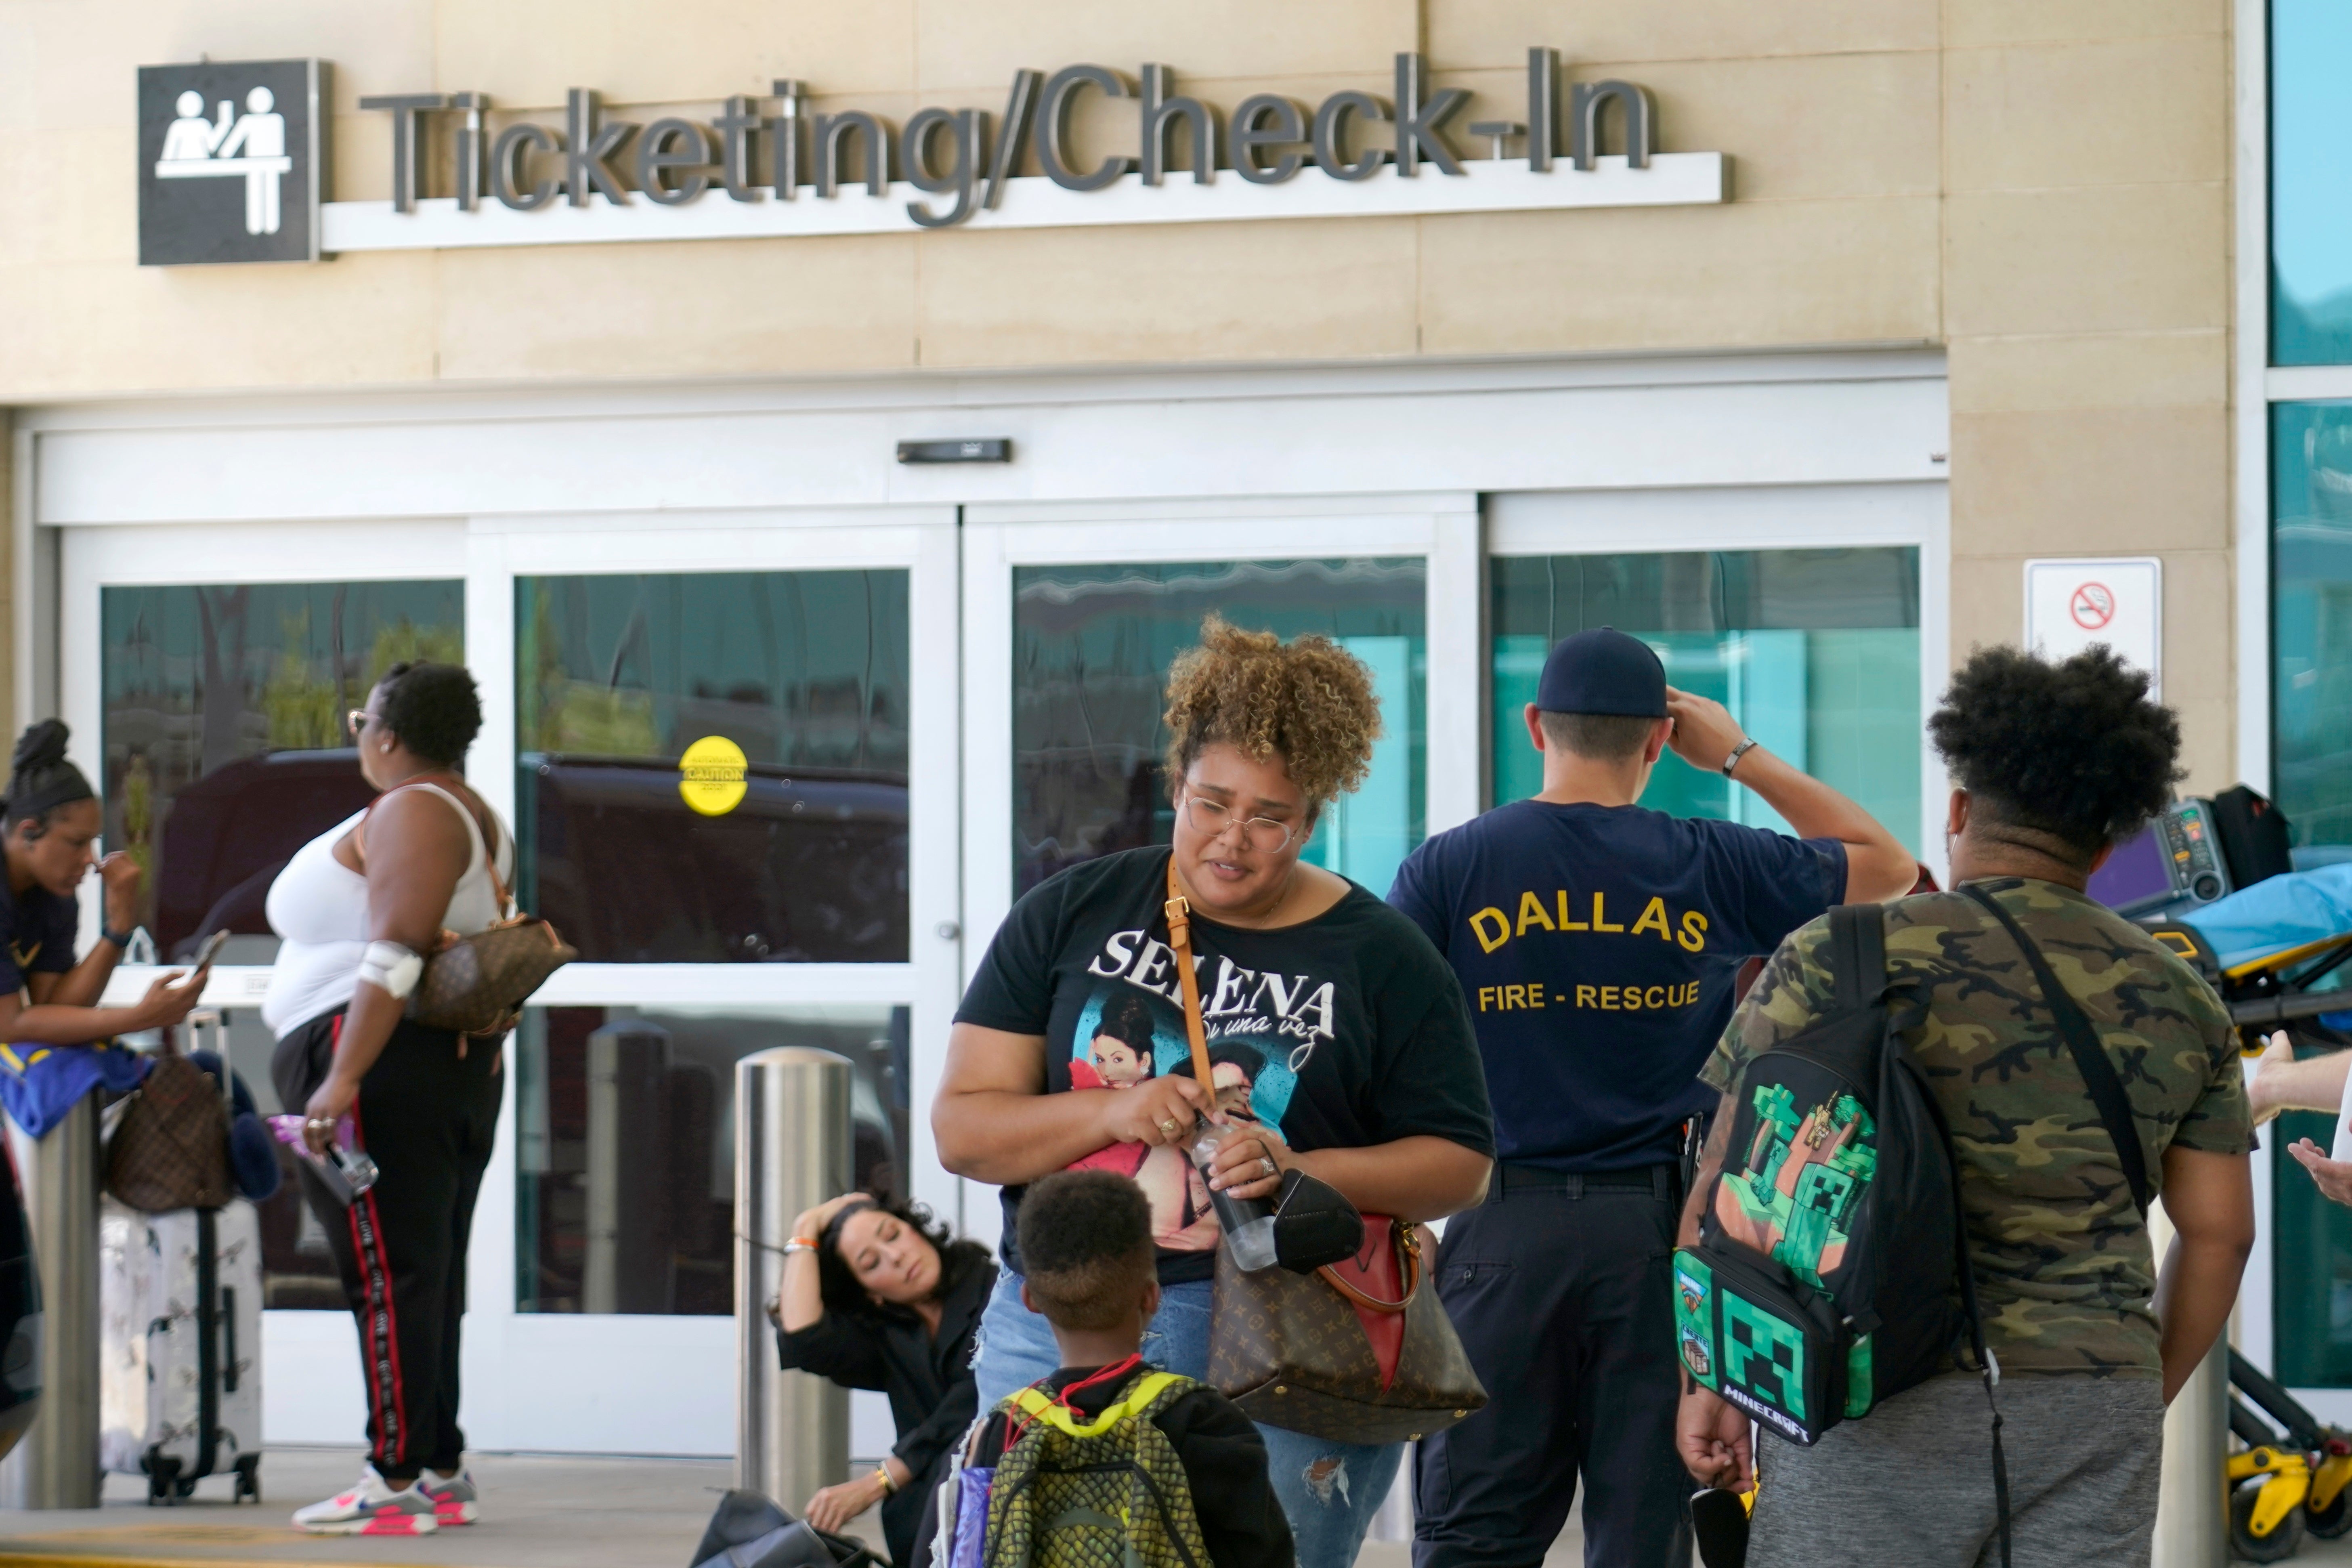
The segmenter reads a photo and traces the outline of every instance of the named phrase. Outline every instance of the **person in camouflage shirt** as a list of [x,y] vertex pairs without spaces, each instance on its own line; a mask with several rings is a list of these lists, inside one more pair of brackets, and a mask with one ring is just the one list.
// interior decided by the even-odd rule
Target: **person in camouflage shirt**
[[[1979,651],[1958,674],[1930,729],[1956,781],[1950,820],[1951,877],[1989,893],[2031,937],[2100,1038],[2130,1101],[2145,1165],[2179,1236],[2160,1276],[2113,1142],[2019,946],[1990,913],[1962,892],[1919,894],[1886,906],[1885,947],[1892,980],[1926,1004],[1925,1022],[1905,1037],[1949,1122],[1961,1173],[1962,1215],[1990,1350],[1999,1364],[2016,1563],[2146,1563],[2154,1516],[2164,1405],[2221,1332],[2253,1235],[2248,1154],[2252,1130],[2234,1032],[2221,1000],[2185,963],[2082,890],[2108,849],[2166,804],[2178,754],[2178,722],[2104,647],[2054,665],[2008,647]],[[1814,1447],[1772,1447],[1753,1515],[1749,1563],[1965,1565],[2000,1561],[1984,1389],[1973,1370],[1956,1367],[1829,1431]],[[1686,1245],[1722,1167],[1741,1065],[1820,1021],[1832,998],[1826,917],[1791,933],[1745,999],[1701,1076],[1725,1098],[1684,1221]],[[1744,1490],[1756,1475],[1745,1415],[1687,1380],[1677,1443],[1700,1483]]]

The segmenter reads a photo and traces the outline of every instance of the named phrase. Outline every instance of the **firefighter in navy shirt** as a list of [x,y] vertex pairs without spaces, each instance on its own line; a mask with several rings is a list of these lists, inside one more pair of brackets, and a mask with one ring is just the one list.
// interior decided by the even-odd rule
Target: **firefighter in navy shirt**
[[[1563,1525],[1582,1477],[1588,1564],[1688,1564],[1687,1479],[1673,1447],[1677,1384],[1669,1272],[1684,1123],[1715,1104],[1696,1076],[1729,1018],[1738,968],[1837,902],[1882,900],[1909,890],[1916,870],[1912,854],[1859,806],[1749,742],[1720,704],[1669,689],[1658,656],[1638,639],[1604,627],[1570,636],[1551,651],[1525,721],[1544,762],[1543,791],[1426,841],[1401,868],[1390,901],[1421,926],[1456,971],[1474,1016],[1493,1106],[1498,1159],[1486,1204],[1449,1221],[1437,1271],[1438,1290],[1492,1401],[1483,1412],[1423,1443],[1417,1481],[1415,1568],[1538,1564]],[[1720,821],[1678,819],[1635,805],[1667,747],[1689,765],[1717,769],[1762,797],[1802,838]]]

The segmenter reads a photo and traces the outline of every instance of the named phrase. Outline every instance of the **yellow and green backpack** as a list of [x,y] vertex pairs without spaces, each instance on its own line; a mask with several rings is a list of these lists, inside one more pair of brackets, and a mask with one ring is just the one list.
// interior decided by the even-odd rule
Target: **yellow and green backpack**
[[997,1406],[1017,1428],[1018,1437],[997,1461],[989,1488],[982,1568],[1211,1568],[1183,1464],[1152,1418],[1198,1384],[1179,1374],[1153,1371],[1136,1380],[1122,1398],[1092,1418],[1077,1414],[1039,1388],[1022,1389]]

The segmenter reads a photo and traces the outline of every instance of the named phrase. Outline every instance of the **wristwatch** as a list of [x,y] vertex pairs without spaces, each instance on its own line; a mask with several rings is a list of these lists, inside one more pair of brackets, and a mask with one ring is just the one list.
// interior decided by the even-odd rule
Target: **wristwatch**
[[1759,744],[1753,738],[1742,739],[1740,743],[1733,749],[1721,765],[1721,773],[1727,778],[1731,776],[1737,764],[1747,752]]
[[119,931],[103,926],[100,934],[102,941],[112,942],[120,948],[127,949],[135,932],[135,927],[131,931]]

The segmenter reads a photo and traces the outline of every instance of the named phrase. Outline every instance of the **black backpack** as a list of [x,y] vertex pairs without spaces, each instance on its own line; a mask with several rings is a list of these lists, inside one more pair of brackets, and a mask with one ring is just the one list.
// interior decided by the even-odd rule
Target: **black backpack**
[[1848,904],[1831,910],[1829,952],[1832,1009],[1811,1028],[1744,1063],[1731,1095],[1737,1110],[1721,1165],[1701,1216],[1699,1243],[1675,1254],[1677,1340],[1690,1375],[1784,1439],[1809,1447],[1841,1421],[1865,1415],[1876,1404],[1936,1374],[1966,1337],[1990,1371],[1961,1224],[1957,1164],[1941,1110],[1900,1035],[1923,1016],[1918,1005],[1890,1005],[1881,907]]

